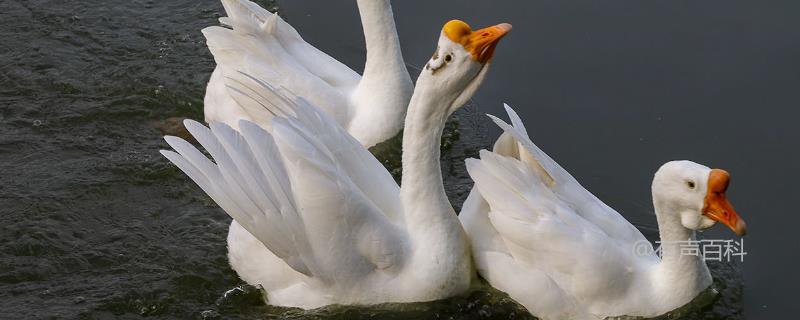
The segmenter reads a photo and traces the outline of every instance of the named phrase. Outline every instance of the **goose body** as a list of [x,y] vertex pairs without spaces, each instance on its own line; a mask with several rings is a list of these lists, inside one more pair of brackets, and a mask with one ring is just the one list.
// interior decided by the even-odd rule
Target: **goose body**
[[[511,26],[504,24],[472,32],[464,22],[450,21],[440,36],[437,53],[420,76],[406,116],[403,144],[403,186],[399,187],[385,168],[335,119],[306,100],[242,73],[234,76],[237,91],[256,86],[278,98],[277,108],[291,107],[294,115],[273,117],[269,126],[263,127],[247,120],[239,120],[238,131],[223,123],[211,122],[210,129],[188,119],[185,126],[216,161],[211,161],[186,141],[173,137],[164,137],[174,150],[161,152],[190,177],[234,220],[228,235],[229,260],[234,270],[248,283],[263,287],[269,304],[307,308],[313,308],[329,304],[370,304],[388,302],[427,301],[449,297],[467,291],[474,274],[466,235],[444,191],[439,160],[441,134],[448,116],[468,100],[484,79],[494,47]],[[263,103],[264,97],[251,94],[250,99]]]
[[520,119],[510,107],[505,106],[513,126],[493,117],[504,133],[495,144],[493,153],[482,149],[479,159],[467,159],[467,170],[476,183],[463,207],[460,218],[470,238],[478,272],[493,286],[506,292],[538,317],[545,319],[602,319],[615,316],[655,317],[685,305],[711,284],[713,278],[701,257],[680,254],[680,242],[695,239],[694,230],[710,227],[717,221],[722,221],[741,235],[744,231],[744,224],[724,197],[724,190],[727,186],[727,173],[687,161],[673,161],[662,166],[654,176],[653,195],[662,243],[662,257],[658,257],[645,237],[618,213],[586,190],[567,172],[531,142]]
[[[396,135],[401,128],[413,87],[404,63],[389,0],[358,0],[367,48],[367,57],[363,76],[303,40],[296,30],[278,16],[247,0],[222,0],[227,16],[219,20],[227,27],[209,27],[202,30],[217,64],[208,83],[204,104],[205,120],[225,123],[237,129],[239,120],[248,120],[268,127],[273,116],[292,116],[292,110],[285,110],[274,106],[280,97],[271,95],[260,86],[242,87],[242,83],[235,83],[239,73],[244,72],[275,88],[281,88],[307,100],[327,114],[365,146],[369,147]],[[258,104],[249,96],[258,96],[264,103]]]

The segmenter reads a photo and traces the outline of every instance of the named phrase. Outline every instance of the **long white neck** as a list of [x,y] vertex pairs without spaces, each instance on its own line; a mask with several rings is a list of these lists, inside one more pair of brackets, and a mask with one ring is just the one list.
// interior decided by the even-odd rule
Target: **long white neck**
[[456,94],[447,94],[437,90],[435,85],[427,82],[423,73],[417,81],[417,86],[408,109],[404,127],[402,163],[402,184],[400,192],[408,232],[412,240],[414,265],[425,267],[415,272],[420,281],[441,287],[441,279],[448,279],[448,288],[431,289],[433,293],[443,290],[454,290],[453,286],[468,286],[471,273],[470,257],[465,233],[446,195],[443,184],[440,163],[440,146],[442,133],[452,105],[456,98]]
[[[362,81],[376,81],[382,78],[394,78],[395,81],[406,80],[411,83],[403,59],[391,5],[389,0],[358,0],[357,2],[361,18],[367,52],[367,56]],[[404,73],[404,77],[399,76]]]
[[448,115],[446,111],[448,102],[443,97],[433,94],[432,89],[422,85],[418,85],[410,103],[404,126],[404,132],[402,150],[402,182],[401,193],[409,222],[419,222],[423,224],[430,222],[430,218],[440,221],[451,221],[455,216],[454,211],[450,205],[445,193],[442,178],[440,163],[440,146],[442,133]]
[[362,77],[352,96],[354,108],[350,111],[353,116],[347,130],[363,144],[368,147],[392,137],[402,128],[402,120],[409,104],[409,100],[414,88],[403,59],[391,6],[389,0],[357,0],[362,23],[367,51],[366,63]]
[[662,261],[654,270],[654,275],[656,282],[656,293],[665,304],[666,311],[670,311],[689,302],[701,292],[711,285],[712,279],[709,271],[701,254],[697,255],[690,255],[689,246],[697,245],[700,249],[703,245],[697,244],[694,230],[688,229],[681,224],[679,208],[666,201],[660,201],[654,191],[653,197],[660,236],[662,255]]

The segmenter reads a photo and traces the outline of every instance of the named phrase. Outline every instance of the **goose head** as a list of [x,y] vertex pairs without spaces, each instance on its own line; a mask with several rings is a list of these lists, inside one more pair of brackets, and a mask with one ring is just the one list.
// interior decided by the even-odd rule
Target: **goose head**
[[434,86],[441,96],[450,97],[448,112],[453,112],[469,100],[483,81],[498,43],[513,28],[509,23],[503,23],[474,31],[466,22],[458,20],[451,20],[445,24],[441,31],[436,50],[423,69],[417,82],[417,86],[426,85]]
[[708,228],[720,221],[734,231],[737,235],[742,236],[746,233],[746,224],[739,216],[725,195],[731,177],[726,171],[719,169],[714,169],[689,161],[672,161],[665,164],[657,171],[653,180],[652,191],[655,204],[666,209],[662,214],[677,214],[682,226],[691,230],[700,230]]

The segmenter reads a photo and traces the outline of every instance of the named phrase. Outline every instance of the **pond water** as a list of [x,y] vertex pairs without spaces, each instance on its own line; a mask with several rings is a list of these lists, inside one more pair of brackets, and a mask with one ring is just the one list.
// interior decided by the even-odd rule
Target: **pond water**
[[[217,0],[120,0],[68,2],[48,0],[7,0],[0,3],[0,267],[0,318],[293,318],[419,318],[498,319],[530,317],[504,294],[482,286],[462,297],[437,302],[364,308],[335,306],[308,312],[263,305],[256,289],[243,285],[226,263],[224,240],[230,220],[199,188],[157,153],[166,146],[158,128],[170,117],[201,119],[205,85],[214,65],[199,29],[215,24],[223,9]],[[458,114],[458,129],[451,131],[452,145],[444,154],[447,190],[457,208],[471,185],[460,161],[489,145],[499,132],[481,114],[503,115],[501,102],[508,102],[520,113],[534,140],[588,188],[654,239],[656,235],[649,188],[651,176],[662,162],[686,158],[731,171],[733,178],[729,196],[748,225],[744,262],[711,263],[718,296],[679,316],[683,319],[777,319],[789,317],[797,286],[798,240],[791,238],[800,219],[790,200],[799,193],[800,159],[798,120],[800,101],[800,3],[788,0],[763,3],[741,0],[625,1],[439,1],[403,0],[394,3],[399,33],[411,71],[429,58],[442,23],[458,17],[477,27],[502,22],[514,23],[514,29],[499,47],[487,81],[469,106]],[[363,66],[363,41],[354,1],[327,2],[302,0],[260,4],[274,7],[311,43],[358,70]],[[719,226],[702,234],[706,239],[734,239],[733,233]]]

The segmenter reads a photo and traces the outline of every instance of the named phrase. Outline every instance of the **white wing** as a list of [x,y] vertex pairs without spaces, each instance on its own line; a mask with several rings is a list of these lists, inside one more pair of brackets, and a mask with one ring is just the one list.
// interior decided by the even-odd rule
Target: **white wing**
[[[396,183],[380,162],[351,135],[333,119],[327,114],[321,116],[318,108],[310,102],[282,88],[276,88],[264,81],[244,72],[237,72],[234,77],[241,86],[230,86],[235,92],[241,101],[247,101],[256,108],[266,109],[269,104],[275,110],[275,116],[299,119],[304,124],[295,128],[319,140],[323,146],[332,152],[339,166],[345,169],[345,173],[372,199],[394,222],[401,223],[402,215],[398,214],[401,209],[400,198],[394,195],[399,194],[399,188]],[[298,114],[299,109],[304,112]]]
[[[209,83],[209,91],[222,97],[206,97],[221,104],[232,98],[245,112],[247,118],[258,123],[265,123],[276,114],[280,114],[280,110],[270,109],[273,105],[267,104],[267,109],[242,99],[241,90],[258,92],[264,97],[270,98],[269,92],[261,92],[262,86],[249,86],[238,76],[239,72],[258,75],[260,79],[272,87],[290,91],[306,98],[332,116],[340,123],[346,123],[349,104],[348,100],[361,78],[356,72],[304,41],[293,27],[274,14],[247,0],[222,0],[227,16],[221,19],[222,23],[232,28],[209,27],[202,30],[217,64],[216,75],[219,71],[222,76],[214,76]],[[211,114],[210,120],[228,120],[226,111],[221,111],[219,115]],[[236,87],[227,93],[231,97],[226,97],[225,87]],[[235,127],[235,118],[229,118],[228,124]]]
[[644,264],[649,264],[657,261],[655,256],[637,257],[633,251],[633,246],[639,239],[646,241],[639,231],[617,213],[580,186],[577,181],[531,142],[521,122],[514,112],[506,106],[514,126],[493,117],[496,123],[521,144],[527,155],[520,155],[519,159],[483,150],[479,159],[467,159],[467,170],[475,182],[475,186],[489,206],[488,218],[505,246],[496,251],[509,253],[517,263],[525,265],[532,270],[545,274],[571,295],[578,297],[596,294],[593,290],[601,290],[608,287],[609,281],[619,280],[617,285],[627,285],[632,271]]
[[186,126],[217,163],[212,162],[186,141],[173,137],[165,137],[176,152],[162,151],[164,155],[188,175],[232,217],[293,269],[329,284],[352,284],[375,269],[387,269],[401,264],[407,235],[398,221],[401,211],[398,186],[375,158],[331,118],[300,99],[293,105],[297,117],[273,119],[272,134],[252,122],[240,121],[241,134],[222,123],[211,123],[211,130],[196,122],[187,119]]
[[511,120],[513,126],[491,115],[488,116],[508,134],[512,136],[522,147],[528,153],[520,157],[525,161],[543,169],[534,171],[550,188],[555,195],[563,202],[574,208],[575,213],[593,224],[608,236],[618,241],[632,243],[646,240],[640,231],[632,225],[614,209],[608,206],[587,190],[571,175],[540,149],[531,141],[521,120],[514,110],[506,104],[504,106]]

